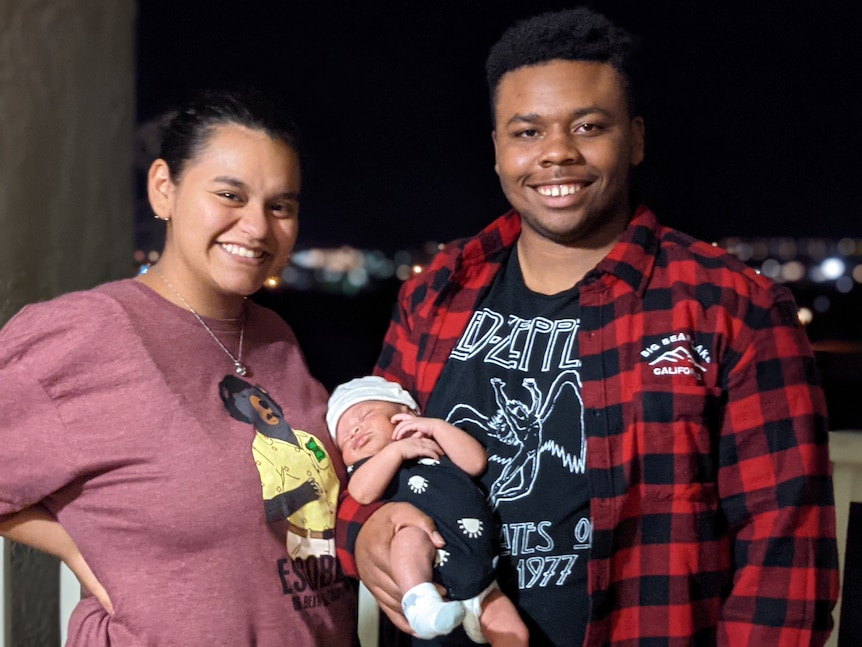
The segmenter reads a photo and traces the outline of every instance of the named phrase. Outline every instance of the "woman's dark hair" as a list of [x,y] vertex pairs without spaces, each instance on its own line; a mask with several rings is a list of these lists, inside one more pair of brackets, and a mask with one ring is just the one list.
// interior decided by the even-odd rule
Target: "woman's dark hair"
[[261,94],[252,90],[234,91],[210,90],[200,92],[173,114],[164,131],[159,155],[167,164],[173,181],[178,182],[188,162],[195,157],[206,144],[214,128],[223,125],[237,125],[263,132],[274,139],[279,139],[299,154],[299,132],[294,122]]
[[629,32],[615,25],[604,16],[581,6],[575,9],[544,13],[517,23],[505,31],[497,43],[491,48],[486,63],[486,77],[491,98],[492,118],[499,83],[504,74],[522,67],[538,65],[554,60],[589,61],[611,64],[623,81],[630,116],[638,115],[637,90],[640,75],[637,63],[637,41]]

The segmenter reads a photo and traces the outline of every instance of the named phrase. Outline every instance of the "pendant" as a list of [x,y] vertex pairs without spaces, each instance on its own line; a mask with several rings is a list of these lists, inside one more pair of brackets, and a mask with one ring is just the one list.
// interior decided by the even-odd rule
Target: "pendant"
[[248,369],[238,361],[235,361],[235,371],[239,376],[245,377],[248,373]]

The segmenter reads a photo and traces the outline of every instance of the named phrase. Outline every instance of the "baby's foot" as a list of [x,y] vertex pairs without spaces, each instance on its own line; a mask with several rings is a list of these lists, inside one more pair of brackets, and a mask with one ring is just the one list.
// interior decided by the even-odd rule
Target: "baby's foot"
[[445,602],[439,594],[433,583],[425,582],[414,587],[407,591],[402,599],[402,607],[405,616],[413,630],[420,639],[428,639],[449,633],[463,621],[465,611],[463,605],[459,602]]

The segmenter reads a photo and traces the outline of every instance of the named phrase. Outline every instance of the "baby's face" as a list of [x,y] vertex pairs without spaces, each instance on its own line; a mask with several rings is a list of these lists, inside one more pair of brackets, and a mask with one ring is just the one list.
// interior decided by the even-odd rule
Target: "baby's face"
[[336,443],[342,452],[343,461],[349,466],[360,460],[374,455],[391,442],[394,425],[391,421],[393,415],[410,410],[405,405],[383,401],[369,400],[352,405],[342,414],[336,425]]

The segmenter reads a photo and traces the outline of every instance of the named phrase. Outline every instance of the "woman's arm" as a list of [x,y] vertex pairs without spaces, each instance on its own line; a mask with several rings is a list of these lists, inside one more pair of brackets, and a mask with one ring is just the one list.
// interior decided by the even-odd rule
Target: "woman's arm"
[[97,599],[110,614],[114,612],[109,596],[84,559],[73,539],[44,506],[34,505],[12,516],[0,521],[0,536],[13,540],[54,556],[64,562],[76,576],[83,588]]

